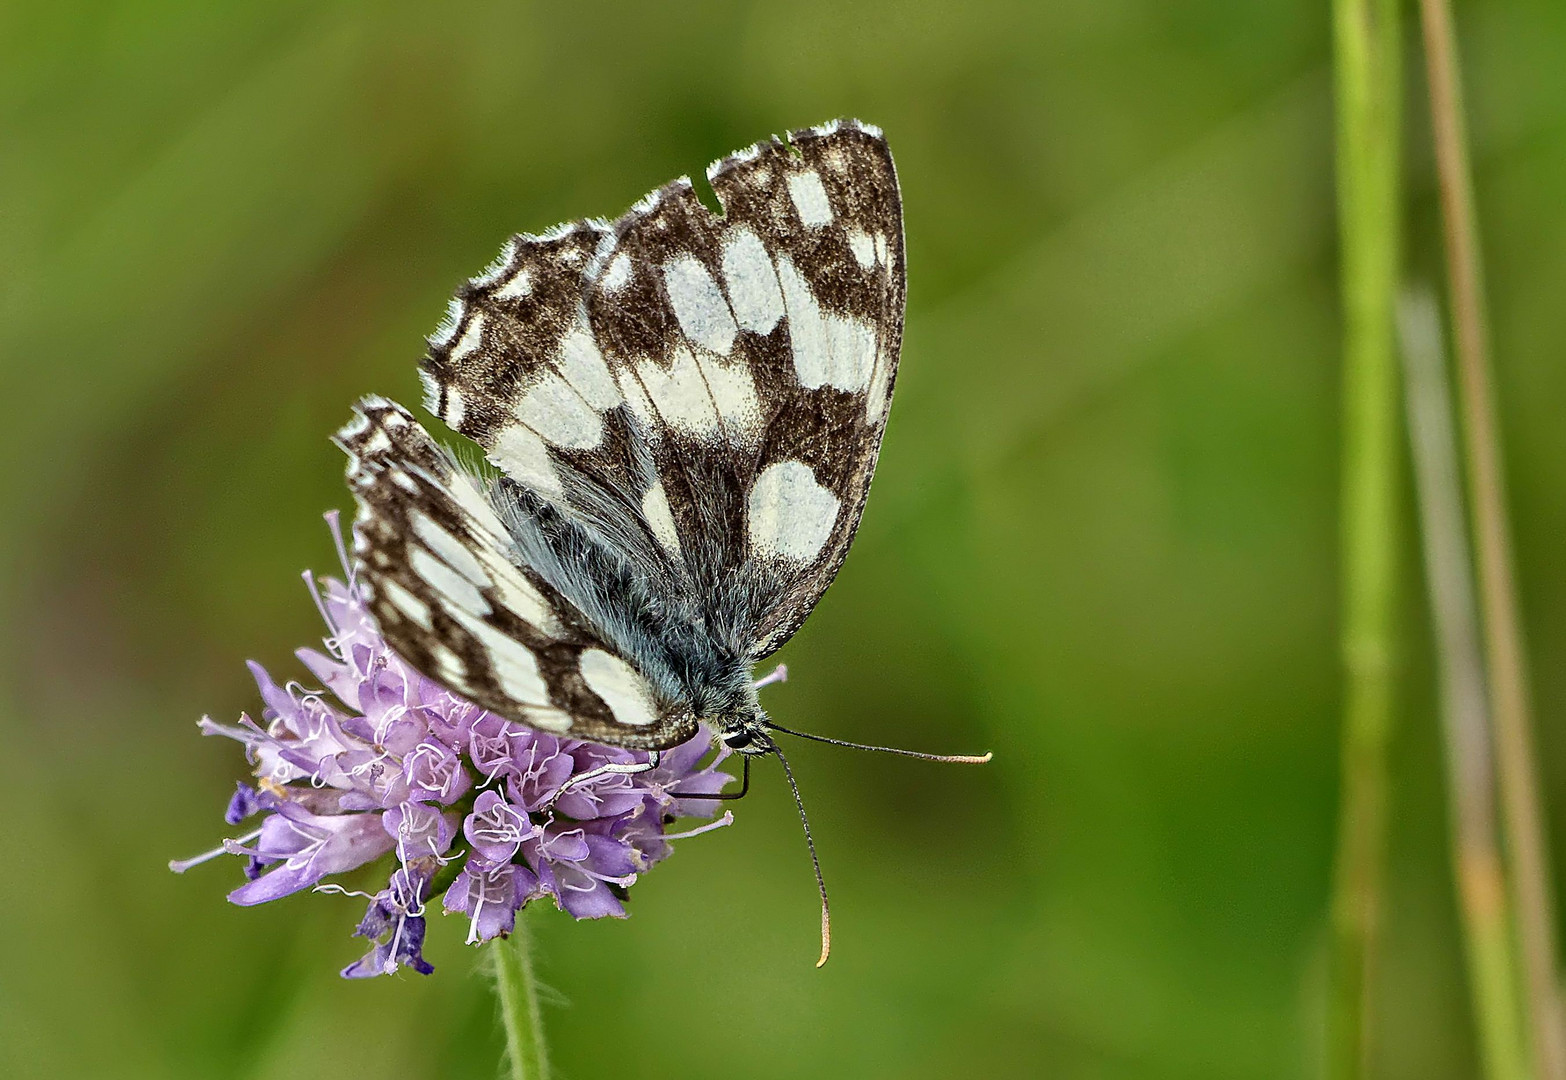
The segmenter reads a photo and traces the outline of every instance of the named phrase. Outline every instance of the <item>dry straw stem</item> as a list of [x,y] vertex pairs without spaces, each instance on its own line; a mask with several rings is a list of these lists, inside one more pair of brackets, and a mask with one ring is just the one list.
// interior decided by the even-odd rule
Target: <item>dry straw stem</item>
[[1440,314],[1433,293],[1428,288],[1406,291],[1399,305],[1399,324],[1404,362],[1405,397],[1439,675],[1457,897],[1462,919],[1472,1002],[1484,1076],[1491,1080],[1527,1080],[1528,1070],[1502,859],[1497,843],[1494,760],[1470,554],[1465,531],[1462,487],[1443,347]]
[[1505,833],[1510,856],[1533,1048],[1539,1075],[1547,1080],[1566,1080],[1566,1043],[1557,978],[1553,899],[1537,776],[1524,648],[1513,570],[1499,434],[1492,391],[1481,261],[1468,155],[1461,85],[1450,9],[1445,0],[1420,0],[1434,143],[1436,152],[1459,379],[1459,399],[1464,423],[1491,711],[1495,728]]
[[1394,318],[1399,246],[1399,21],[1397,0],[1334,0],[1333,17],[1337,120],[1336,154],[1344,327],[1342,506],[1342,645],[1345,670],[1341,798],[1331,916],[1333,941],[1328,1025],[1328,1070],[1338,1080],[1365,1076],[1368,1044],[1366,1016],[1385,849],[1387,751],[1392,707],[1391,660],[1395,601],[1399,423]]

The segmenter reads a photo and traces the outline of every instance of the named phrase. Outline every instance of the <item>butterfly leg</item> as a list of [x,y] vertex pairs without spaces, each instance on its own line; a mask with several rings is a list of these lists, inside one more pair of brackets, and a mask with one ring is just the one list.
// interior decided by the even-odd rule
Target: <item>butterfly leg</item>
[[626,764],[606,764],[572,777],[564,783],[541,809],[546,812],[551,810],[561,797],[569,791],[601,776],[610,775],[635,775],[658,767],[661,760],[661,751],[653,750],[649,752],[649,760],[645,762]]
[[666,791],[669,795],[682,799],[707,799],[719,801],[728,801],[743,798],[748,792],[750,784],[750,769],[751,755],[744,755],[742,762],[742,786],[737,792],[729,792],[686,794],[673,790]]

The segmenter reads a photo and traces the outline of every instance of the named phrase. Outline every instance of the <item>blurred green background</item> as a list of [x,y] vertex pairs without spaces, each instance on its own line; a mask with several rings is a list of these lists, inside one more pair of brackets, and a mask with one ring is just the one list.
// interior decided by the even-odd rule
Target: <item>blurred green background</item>
[[[0,1072],[9,1077],[485,1077],[500,1049],[488,987],[455,919],[432,922],[433,976],[344,983],[358,902],[309,894],[251,911],[225,904],[236,861],[170,876],[164,862],[211,846],[241,760],[235,746],[196,737],[195,718],[258,708],[243,659],[302,676],[290,652],[323,632],[297,573],[335,566],[321,511],[348,503],[330,434],[362,391],[418,400],[414,366],[454,284],[483,267],[507,233],[622,209],[654,185],[773,132],[851,114],[885,127],[904,182],[911,284],[904,361],[874,497],[841,579],[785,654],[795,678],[767,696],[781,722],[847,737],[944,750],[994,749],[992,767],[962,770],[801,745],[794,753],[835,900],[835,959],[815,972],[816,902],[796,819],[771,766],[731,829],[689,844],[636,887],[631,920],[577,925],[550,911],[534,921],[561,1077],[1312,1077],[1319,1070],[1339,696],[1335,612],[1338,321],[1326,3],[1187,0],[710,4],[35,2],[0,5],[0,657]],[[1459,5],[1517,536],[1549,793],[1566,786],[1566,423],[1566,8],[1556,0],[1486,0]],[[1443,1079],[1476,1071],[1451,892],[1418,548],[1406,540],[1389,892],[1375,1006],[1377,1076]],[[1440,276],[1418,63],[1409,63],[1410,274]],[[1566,853],[1566,798],[1551,808],[1557,861]]]

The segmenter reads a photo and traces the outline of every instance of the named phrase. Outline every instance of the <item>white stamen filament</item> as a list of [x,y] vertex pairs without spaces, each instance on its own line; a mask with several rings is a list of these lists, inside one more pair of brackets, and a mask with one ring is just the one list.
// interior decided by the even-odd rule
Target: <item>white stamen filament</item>
[[666,841],[688,838],[733,824],[733,816],[731,811],[726,811],[721,818],[706,824],[687,831],[663,835],[662,839]]
[[311,892],[339,895],[369,900],[376,900],[376,895],[357,890],[350,890],[340,885],[332,883],[314,885]]
[[396,962],[397,948],[403,932],[405,919],[398,919],[387,955],[384,972],[389,974],[395,971],[397,966]]
[[178,873],[183,873],[194,866],[202,864],[222,855],[230,853],[229,844],[246,844],[256,839],[262,834],[259,828],[252,832],[236,839],[226,840],[218,847],[190,858],[182,860],[171,860],[168,865],[171,871]]

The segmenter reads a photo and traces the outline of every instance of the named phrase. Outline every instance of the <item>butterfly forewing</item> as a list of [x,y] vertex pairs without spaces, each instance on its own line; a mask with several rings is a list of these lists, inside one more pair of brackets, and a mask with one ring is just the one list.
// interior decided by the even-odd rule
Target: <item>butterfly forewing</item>
[[759,144],[714,163],[707,175],[723,212],[709,212],[685,177],[656,190],[616,221],[584,220],[508,241],[493,264],[458,291],[421,367],[428,409],[482,447],[502,478],[492,483],[462,470],[399,405],[371,397],[340,436],[359,509],[355,535],[358,574],[388,643],[423,672],[487,708],[531,726],[624,747],[659,748],[684,740],[700,719],[750,702],[749,665],[776,649],[798,628],[835,576],[856,530],[878,454],[898,360],[905,298],[900,200],[891,157],[878,130],[846,120]]
[[491,462],[517,483],[581,521],[671,587],[707,594],[740,574],[761,594],[739,629],[754,660],[771,652],[797,629],[836,574],[854,534],[876,461],[900,348],[905,275],[900,203],[891,156],[878,130],[847,120],[765,142],[716,162],[707,173],[723,213],[708,212],[684,177],[652,193],[612,224],[592,219],[509,240],[493,265],[459,291],[422,367],[429,409],[483,446]]
[[662,748],[687,740],[697,727],[688,704],[663,693],[595,633],[578,610],[538,575],[519,565],[510,532],[488,500],[484,481],[459,468],[404,409],[384,399],[371,397],[361,401],[354,419],[336,438],[350,459],[347,477],[360,509],[353,528],[356,579],[389,646],[423,673],[489,710],[534,728],[622,746]]

